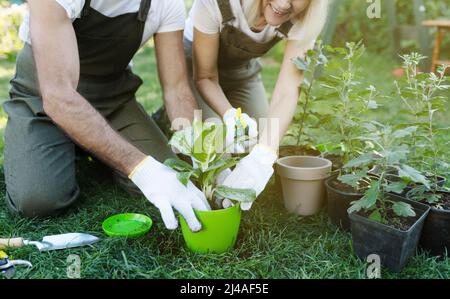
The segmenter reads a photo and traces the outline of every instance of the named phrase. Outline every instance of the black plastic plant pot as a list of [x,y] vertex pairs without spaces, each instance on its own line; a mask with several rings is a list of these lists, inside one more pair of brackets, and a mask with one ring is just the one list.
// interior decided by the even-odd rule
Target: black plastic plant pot
[[351,202],[358,200],[364,195],[355,191],[351,192],[345,190],[341,190],[336,182],[338,182],[336,176],[335,176],[328,179],[325,183],[327,191],[328,204],[328,214],[330,221],[341,229],[345,231],[350,231],[350,220],[347,211],[350,206]]
[[[351,222],[351,229],[353,244],[353,249],[356,255],[361,259],[365,261],[369,255],[375,254],[380,257],[381,265],[393,272],[401,272],[411,257],[415,252],[418,244],[422,228],[426,217],[430,209],[428,206],[417,202],[409,202],[416,213],[415,222],[411,225],[407,231],[404,231],[369,219],[356,213],[352,213],[349,215]],[[402,197],[394,195],[389,195],[390,199],[396,201],[405,201],[406,199]]]
[[[450,256],[450,210],[442,210],[431,206],[430,212],[426,218],[419,243],[419,247],[423,250],[428,252],[433,255],[438,256],[443,256],[447,255]],[[408,197],[408,202],[412,203],[414,201]]]

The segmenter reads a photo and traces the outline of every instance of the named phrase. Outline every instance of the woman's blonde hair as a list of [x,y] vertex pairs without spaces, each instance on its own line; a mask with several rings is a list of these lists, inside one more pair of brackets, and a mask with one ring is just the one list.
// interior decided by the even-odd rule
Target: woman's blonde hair
[[[304,45],[308,45],[314,41],[320,34],[326,22],[329,2],[329,0],[310,0],[310,2],[303,12],[299,15],[297,19],[293,21],[293,26],[289,33],[288,38],[290,39],[299,40]],[[243,11],[247,18],[249,24],[253,26],[257,23],[263,13],[264,5],[269,0],[243,0]]]

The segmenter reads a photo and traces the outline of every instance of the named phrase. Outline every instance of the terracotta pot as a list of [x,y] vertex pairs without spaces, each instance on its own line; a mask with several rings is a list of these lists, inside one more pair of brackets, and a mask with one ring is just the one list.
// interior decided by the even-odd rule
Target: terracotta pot
[[305,216],[309,216],[318,213],[323,205],[326,201],[325,181],[330,175],[332,167],[331,161],[319,157],[303,156],[290,156],[278,159],[276,166],[279,177],[280,176],[285,207],[290,212]]
[[[320,151],[315,150],[310,148],[307,148],[303,146],[289,145],[283,145],[279,147],[279,158],[281,158],[289,156],[318,156],[321,154]],[[277,174],[275,177],[273,189],[276,194],[281,193],[281,182],[280,178]]]

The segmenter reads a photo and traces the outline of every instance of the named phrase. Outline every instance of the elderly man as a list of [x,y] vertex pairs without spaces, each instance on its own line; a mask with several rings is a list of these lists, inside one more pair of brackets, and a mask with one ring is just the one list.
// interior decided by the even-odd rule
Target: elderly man
[[54,214],[69,206],[78,198],[79,190],[75,175],[75,147],[80,146],[113,168],[116,175],[125,186],[137,186],[147,199],[159,209],[167,229],[175,229],[178,224],[172,208],[179,211],[185,218],[193,231],[201,230],[201,226],[192,209],[207,210],[209,206],[203,194],[191,183],[186,187],[177,180],[176,173],[160,162],[173,155],[163,134],[136,100],[135,93],[143,82],[131,69],[130,62],[135,54],[149,39],[154,38],[158,70],[165,103],[170,120],[181,118],[192,120],[197,105],[188,84],[182,39],[184,24],[184,2],[179,0],[28,0],[29,12],[21,26],[20,35],[26,44],[18,55],[16,74],[11,81],[10,100],[3,105],[9,117],[5,134],[4,170],[7,190],[6,201],[11,210],[27,217],[42,217]]

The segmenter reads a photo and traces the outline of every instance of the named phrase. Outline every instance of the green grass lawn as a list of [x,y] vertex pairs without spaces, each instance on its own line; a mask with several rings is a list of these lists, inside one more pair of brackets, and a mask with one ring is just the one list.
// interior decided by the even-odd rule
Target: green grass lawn
[[[7,252],[14,258],[30,260],[35,266],[31,269],[18,269],[16,278],[65,278],[68,264],[67,257],[71,254],[79,255],[81,260],[81,278],[365,278],[367,265],[352,254],[351,235],[340,231],[328,222],[326,208],[319,215],[312,217],[301,217],[288,214],[284,209],[280,192],[272,181],[250,212],[243,212],[241,231],[234,251],[225,254],[198,255],[191,253],[185,248],[180,229],[173,231],[166,230],[156,209],[143,198],[133,198],[113,184],[110,174],[96,162],[84,160],[79,163],[79,179],[82,193],[78,202],[64,214],[52,219],[36,220],[27,220],[8,214],[3,200],[5,188],[2,174],[0,181],[0,237],[17,236],[39,240],[45,235],[72,232],[88,232],[105,238],[100,242],[91,247],[52,252],[39,253],[33,246]],[[136,239],[115,239],[104,237],[100,223],[107,217],[121,212],[135,212],[147,214],[154,220],[154,225],[147,236]],[[152,49],[148,47],[138,53],[134,63],[136,72],[142,76],[145,83],[138,93],[138,97],[150,114],[161,105],[161,93],[155,69],[155,61]],[[450,260],[435,258],[419,252],[410,262],[401,274],[395,274],[383,271],[382,278],[450,278]],[[367,72],[366,81],[387,93],[393,86],[390,71],[395,63],[388,57],[368,53],[362,64]],[[14,65],[8,62],[0,62],[0,99],[7,99],[8,82],[13,73]],[[269,94],[274,87],[278,67],[277,60],[270,57],[267,61],[263,76]],[[381,114],[383,119],[395,118],[395,111],[386,109]],[[0,129],[4,129],[6,119],[3,110],[0,115]]]

